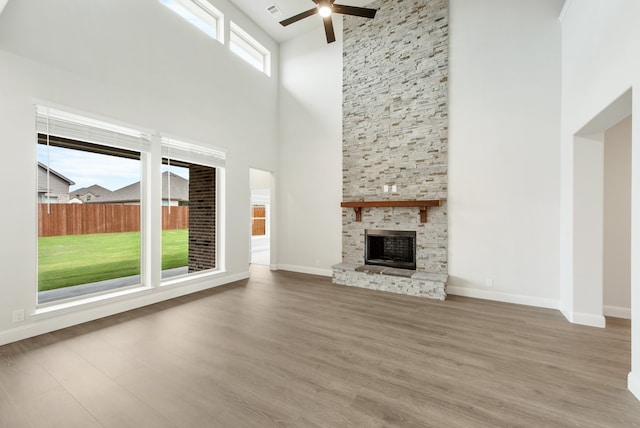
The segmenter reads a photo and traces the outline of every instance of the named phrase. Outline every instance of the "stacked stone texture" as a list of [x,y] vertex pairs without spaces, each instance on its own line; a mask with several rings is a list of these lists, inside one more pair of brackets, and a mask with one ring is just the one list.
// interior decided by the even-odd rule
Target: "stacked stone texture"
[[189,236],[188,269],[189,273],[215,268],[216,232],[216,219],[215,215],[216,209],[216,169],[197,165],[190,165],[189,170]]
[[[443,206],[428,208],[428,223],[420,223],[418,208],[365,208],[362,212],[362,222],[356,222],[353,209],[343,209],[343,263],[364,263],[364,229],[416,230],[417,234],[417,271],[447,274],[447,203],[448,103],[448,0],[382,0],[367,6],[379,9],[374,20],[351,17],[344,18],[343,87],[343,201],[407,200],[444,199]],[[385,184],[398,186],[396,193],[382,191]]]

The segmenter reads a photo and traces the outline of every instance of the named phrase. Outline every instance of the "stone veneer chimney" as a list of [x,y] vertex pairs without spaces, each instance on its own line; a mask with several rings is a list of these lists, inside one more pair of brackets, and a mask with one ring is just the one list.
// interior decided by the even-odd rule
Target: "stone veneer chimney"
[[[343,208],[343,239],[342,264],[334,268],[334,282],[444,299],[447,268],[447,203],[448,103],[448,0],[381,0],[366,6],[379,9],[374,20],[351,17],[344,18],[343,85],[343,201],[423,200],[443,199],[442,206],[428,208],[428,222],[420,223],[418,208],[363,208],[361,222],[356,222],[353,209]],[[441,291],[413,283],[393,285],[394,279],[348,276],[343,275],[350,267],[364,264],[364,235],[366,229],[416,230],[416,261],[418,277],[442,280]],[[397,186],[397,192],[384,192],[384,185]]]

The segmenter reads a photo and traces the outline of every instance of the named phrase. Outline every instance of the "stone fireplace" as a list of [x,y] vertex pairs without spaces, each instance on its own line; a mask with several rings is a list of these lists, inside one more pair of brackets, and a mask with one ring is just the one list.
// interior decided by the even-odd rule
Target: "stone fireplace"
[[[334,282],[342,284],[441,299],[446,297],[447,265],[447,241],[448,65],[448,0],[380,0],[368,6],[379,9],[375,19],[366,21],[353,17],[344,17],[343,44],[343,206],[342,215],[342,262],[334,267]],[[370,231],[412,232],[415,236],[414,264],[390,266],[383,261],[367,262],[371,254],[365,248]],[[423,206],[406,205],[410,202],[438,203]]]

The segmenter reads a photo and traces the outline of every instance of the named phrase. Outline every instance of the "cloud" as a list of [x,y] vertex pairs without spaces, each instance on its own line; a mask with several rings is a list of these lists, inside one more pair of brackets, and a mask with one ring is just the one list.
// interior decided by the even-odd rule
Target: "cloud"
[[96,184],[111,190],[116,190],[127,185],[140,181],[141,171],[141,164],[139,160],[129,159],[113,156],[51,146],[47,150],[47,146],[38,145],[38,161],[46,165],[49,164],[50,168],[65,176],[76,183],[71,190]]

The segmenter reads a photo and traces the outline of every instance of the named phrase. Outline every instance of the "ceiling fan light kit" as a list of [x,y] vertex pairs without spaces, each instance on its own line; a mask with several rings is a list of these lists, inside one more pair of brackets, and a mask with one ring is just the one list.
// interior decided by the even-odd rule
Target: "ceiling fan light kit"
[[331,14],[334,13],[361,17],[373,19],[375,16],[377,9],[359,7],[336,4],[334,4],[334,0],[313,0],[317,6],[280,22],[281,26],[287,26],[317,13],[322,17],[326,35],[327,43],[331,43],[335,41],[335,35],[332,22]]
[[327,17],[331,15],[331,9],[330,5],[323,4],[319,4],[318,7],[318,12],[323,18]]

